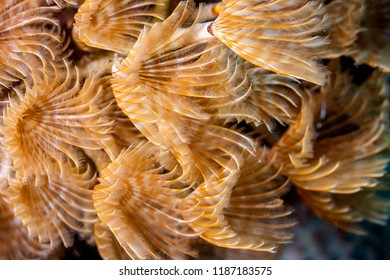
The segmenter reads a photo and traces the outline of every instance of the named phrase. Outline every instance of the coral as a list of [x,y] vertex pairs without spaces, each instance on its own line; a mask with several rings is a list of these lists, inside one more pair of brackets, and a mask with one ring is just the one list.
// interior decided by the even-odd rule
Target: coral
[[[390,212],[387,166],[389,162],[387,86],[390,53],[388,49],[390,1],[386,0],[314,0],[226,0],[216,3],[196,3],[192,0],[179,2],[160,0],[7,0],[0,3],[0,203],[0,259],[60,259],[81,240],[96,249],[102,259],[148,259],[275,258],[287,246],[294,246],[296,224],[300,222],[288,197],[297,193],[297,201],[329,224],[358,235],[369,234],[367,223],[386,225]],[[362,65],[366,71],[358,74],[355,65]]]

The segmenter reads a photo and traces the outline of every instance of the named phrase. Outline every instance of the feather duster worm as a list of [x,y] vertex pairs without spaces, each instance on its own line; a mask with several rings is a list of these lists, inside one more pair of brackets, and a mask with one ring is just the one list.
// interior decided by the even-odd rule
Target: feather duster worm
[[287,172],[290,167],[286,167],[286,162],[289,162],[299,164],[303,160],[313,157],[313,142],[315,138],[314,121],[315,113],[313,109],[317,108],[317,106],[313,96],[305,89],[302,93],[302,104],[300,109],[301,111],[299,115],[283,134],[281,138],[277,140],[271,151],[270,155],[277,154],[276,162],[276,166],[284,166]]
[[[366,218],[372,220],[379,215],[377,199],[369,199],[377,189],[361,189],[376,187],[379,183],[378,179],[384,175],[389,158],[382,154],[388,145],[384,137],[384,125],[383,116],[384,100],[383,73],[376,71],[360,86],[353,86],[350,74],[341,72],[336,61],[329,66],[334,74],[321,93],[313,94],[309,97],[312,101],[306,99],[303,104],[301,116],[296,125],[292,125],[273,149],[280,156],[285,156],[282,162],[291,161],[285,167],[285,173],[297,187],[303,201],[322,218],[337,226],[355,233],[364,233],[359,223]],[[354,201],[360,200],[367,197],[367,211],[363,206],[359,208]],[[376,222],[382,219],[377,218]]]
[[381,114],[383,106],[383,83],[378,82],[383,76],[378,78],[379,73],[375,73],[362,85],[358,88],[345,88],[348,79],[343,78],[345,74],[338,73],[337,80],[324,89],[324,101],[321,95],[311,95],[310,97],[316,104],[307,100],[303,103],[301,116],[296,125],[292,125],[277,144],[273,148],[275,152],[286,158],[282,160],[292,163],[286,166],[286,172],[294,184],[303,189],[328,192],[343,193],[354,193],[364,187],[374,187],[377,183],[376,178],[383,176],[388,159],[379,155],[388,145],[383,136],[384,126]]
[[365,63],[373,67],[379,67],[386,71],[390,71],[390,1],[386,0],[361,0],[364,4],[364,10],[361,22],[361,32],[359,32],[358,37],[353,48],[349,54],[354,58],[356,62],[360,64]]
[[[245,157],[240,175],[232,174],[224,180],[214,181],[205,179],[205,183],[188,196],[185,200],[186,205],[193,205],[193,211],[183,214],[186,218],[199,216],[198,220],[194,219],[188,223],[195,232],[201,232],[200,237],[210,243],[221,247],[239,249],[246,249],[260,251],[274,251],[277,245],[291,242],[292,234],[286,230],[294,225],[294,221],[286,218],[292,211],[283,205],[283,200],[278,198],[287,191],[288,181],[285,177],[280,176],[280,172],[272,167],[272,161],[267,160],[267,150],[263,150],[257,150],[255,156],[248,153]],[[238,181],[233,187],[226,179]]]
[[240,72],[245,73],[248,78],[251,85],[250,93],[244,99],[227,106],[220,107],[216,116],[227,118],[226,121],[232,121],[239,122],[243,121],[248,124],[252,123],[256,125],[265,124],[269,131],[274,131],[277,123],[283,125],[290,124],[298,117],[301,100],[301,96],[299,82],[295,79],[287,76],[275,74],[269,71],[256,67],[232,54],[232,60],[241,68]]
[[283,200],[279,198],[289,190],[289,180],[281,174],[282,168],[276,170],[272,165],[274,159],[267,160],[268,150],[265,148],[259,148],[255,156],[248,154],[245,159],[238,182],[233,188],[228,207],[225,211],[225,215],[231,229],[235,229],[240,235],[251,236],[253,240],[260,239],[263,244],[262,249],[267,250],[273,247],[271,251],[275,251],[277,245],[291,242],[293,237],[292,233],[287,230],[295,224],[294,220],[288,217],[292,210],[290,207],[286,207]]
[[[83,151],[93,162],[98,172],[98,173],[103,169],[113,160],[119,155],[119,151],[130,146],[138,144],[141,141],[145,139],[129,119],[118,106],[115,101],[110,82],[111,76],[111,70],[114,64],[119,63],[117,56],[112,53],[111,54],[103,53],[94,53],[83,56],[78,62],[77,65],[78,72],[80,76],[80,80],[90,79],[92,77],[99,96],[98,101],[99,108],[106,108],[106,118],[112,120],[112,129],[107,132],[108,140],[104,150],[100,150],[84,148]],[[86,95],[88,100],[91,96]]]
[[84,0],[47,0],[45,1],[49,4],[55,4],[61,8],[65,7],[68,3],[68,5],[76,6],[80,6]]
[[[373,74],[366,80],[361,73],[345,73],[338,68],[337,57],[350,54],[358,62],[386,69],[386,46],[381,45],[380,36],[386,42],[388,1],[354,0],[343,1],[226,0],[214,5],[196,7],[193,1],[182,2],[165,21],[166,6],[159,5],[166,0],[107,1],[51,0],[7,0],[0,3],[0,183],[0,258],[59,258],[64,246],[72,250],[75,236],[97,246],[101,257],[106,259],[207,258],[272,258],[280,245],[292,242],[291,228],[296,222],[290,218],[292,210],[281,198],[293,184],[302,200],[321,218],[343,229],[360,234],[364,232],[363,222],[382,224],[389,218],[390,203],[383,198],[389,193],[384,175],[387,161],[385,97],[383,93],[384,73],[366,66]],[[326,70],[316,59],[329,58]],[[347,69],[349,60],[342,59],[342,65]],[[69,58],[76,67],[65,63]],[[75,21],[73,16],[79,6]]]
[[0,260],[15,259],[15,260],[28,259],[37,259],[48,258],[53,251],[49,243],[45,243],[33,238],[29,237],[29,233],[27,229],[23,224],[19,217],[15,216],[14,212],[11,206],[5,201],[0,194]]
[[124,260],[131,259],[130,257],[119,243],[117,239],[108,226],[101,222],[96,222],[94,229],[94,235],[97,248],[101,257],[105,260]]
[[189,248],[189,239],[197,235],[188,226],[182,215],[182,211],[191,211],[191,208],[179,209],[180,200],[189,192],[189,188],[184,188],[178,179],[178,172],[176,168],[174,159],[167,151],[162,152],[160,148],[149,142],[141,142],[138,146],[125,151],[103,171],[100,180],[100,185],[96,186],[93,196],[95,207],[102,222],[108,226],[117,238],[119,243],[132,259],[183,258],[187,255],[191,256],[196,253]]
[[327,29],[329,44],[324,48],[318,50],[318,56],[322,58],[337,58],[343,55],[348,55],[355,43],[360,32],[363,32],[361,22],[365,6],[362,0],[334,0],[326,5],[326,9],[329,16],[330,27]]
[[73,242],[73,237],[72,230],[84,234],[89,234],[92,230],[92,226],[96,219],[95,212],[92,201],[90,188],[95,184],[96,177],[91,169],[87,168],[84,172],[80,172],[76,168],[69,166],[60,170],[58,166],[54,164],[49,165],[47,163],[45,167],[48,175],[40,175],[39,179],[31,177],[22,181],[14,176],[9,179],[9,187],[3,192],[4,198],[9,204],[13,206],[15,213],[23,222],[28,229],[30,237],[38,239],[41,243],[49,243],[52,249],[62,242],[67,247],[71,246]]
[[24,225],[21,219],[16,215],[12,205],[6,202],[4,195],[9,187],[9,178],[11,178],[14,172],[12,169],[12,162],[0,145],[0,260],[7,259],[45,259],[53,257],[58,257],[57,253],[61,253],[60,246],[52,247],[49,242],[44,242],[36,238],[29,236],[28,228]]
[[5,0],[0,2],[0,86],[10,87],[15,83],[24,79],[29,78],[32,71],[45,68],[50,62],[61,56],[67,46],[58,28],[58,22],[53,15],[58,9],[57,7],[49,7],[44,4],[42,0],[35,1],[21,0],[13,1]]
[[373,189],[367,189],[351,194],[337,194],[309,191],[298,188],[298,192],[303,202],[307,204],[320,218],[346,231],[356,234],[367,234],[367,230],[363,226],[363,222],[366,221],[384,226],[389,218],[390,202],[383,198],[389,195],[389,190],[387,186],[382,183]]
[[[240,161],[237,157],[240,149],[253,150],[253,142],[245,136],[223,127],[219,124],[223,119],[213,121],[211,117],[218,118],[218,109],[230,105],[243,99],[250,92],[250,86],[245,76],[241,77],[240,73],[234,65],[230,64],[221,45],[215,40],[207,41],[211,38],[206,33],[206,39],[197,33],[202,25],[187,20],[195,9],[192,2],[182,2],[169,18],[162,23],[157,23],[149,30],[145,30],[137,41],[128,57],[114,70],[113,77],[111,81],[114,95],[118,105],[145,137],[156,145],[171,151],[183,167],[185,172],[193,173],[193,166],[199,164],[198,169],[209,169],[204,165],[219,163],[218,159],[213,163],[206,163],[202,160],[198,160],[201,154],[206,153],[204,158],[210,158],[210,147],[214,147],[229,156],[235,159],[237,169]],[[207,143],[208,147],[204,149],[198,147]]]
[[77,34],[75,37],[80,39],[86,45],[92,47],[116,52],[126,54],[130,51],[132,46],[145,26],[150,26],[156,21],[164,19],[164,13],[155,8],[160,5],[164,5],[164,0],[137,1],[133,0],[127,0],[123,1],[119,0],[86,0],[80,7],[75,17],[75,23],[73,32]]
[[[104,108],[105,104],[110,107],[109,114],[109,118],[113,120],[115,124],[112,131],[112,135],[118,148],[115,150],[123,149],[136,144],[145,139],[142,134],[134,125],[126,115],[119,107],[116,102],[111,85],[110,79],[112,78],[111,73],[111,67],[116,63],[115,59],[110,58],[108,63],[104,61],[100,63],[98,60],[94,60],[94,63],[88,63],[89,72],[91,72],[91,69],[95,69],[94,75],[98,81],[94,82],[99,84],[102,95],[100,102]],[[109,72],[104,71],[102,74],[103,65],[109,65],[110,67]],[[84,77],[88,77],[90,74],[85,73]],[[114,159],[119,155],[117,153]],[[111,160],[113,159],[111,156]]]
[[12,159],[14,166],[22,178],[28,179],[31,175],[37,178],[46,173],[46,165],[55,162],[63,169],[62,165],[69,163],[75,166],[82,164],[82,153],[76,147],[88,149],[105,149],[109,155],[113,155],[115,146],[106,144],[113,141],[110,132],[112,128],[113,121],[108,118],[108,106],[104,107],[100,106],[99,101],[101,93],[93,77],[86,79],[81,87],[77,70],[71,68],[65,63],[67,68],[65,73],[54,68],[52,73],[46,72],[42,82],[34,81],[32,87],[27,87],[24,92],[16,92],[16,97],[11,99],[4,116],[4,126],[2,130],[3,135],[2,144]]
[[[285,192],[288,181],[279,175],[278,171],[274,170],[271,162],[267,162],[264,150],[255,156],[248,154],[241,175],[233,173],[218,181],[212,179],[212,175],[205,177],[205,182],[193,191],[193,186],[187,188],[180,180],[180,171],[174,158],[151,143],[145,142],[121,154],[119,158],[102,171],[101,184],[95,188],[94,195],[95,206],[103,223],[108,225],[121,246],[131,258],[175,258],[187,256],[196,256],[196,252],[190,248],[190,240],[199,237],[217,246],[266,251],[275,250],[275,244],[290,242],[292,235],[285,231],[295,223],[286,218],[291,212],[278,197]],[[94,229],[99,231],[98,245],[107,244],[101,249],[110,258],[116,258],[123,254],[109,230],[101,226]],[[232,184],[229,180],[236,180],[240,177],[232,192]]]
[[[347,73],[342,73],[338,68],[332,69],[334,74],[328,85],[324,90],[326,98],[326,114],[319,124],[317,142],[313,147],[317,154],[326,153],[331,161],[338,162],[334,172],[330,173],[331,181],[336,182],[340,185],[344,184],[343,189],[334,189],[331,194],[322,190],[313,191],[306,189],[298,188],[298,192],[305,203],[321,218],[345,230],[358,234],[363,234],[367,233],[362,224],[363,220],[378,224],[384,224],[388,217],[389,202],[386,202],[380,195],[389,191],[380,178],[385,174],[385,168],[390,159],[383,152],[388,147],[388,143],[384,136],[384,122],[383,116],[385,102],[383,82],[385,76],[379,71],[374,71],[368,79],[360,86],[353,86],[351,82],[352,77]],[[345,87],[346,83],[350,87]]]
[[325,80],[325,70],[314,58],[312,54],[314,50],[324,47],[328,43],[321,35],[322,30],[328,28],[327,17],[321,1],[312,1],[302,0],[291,2],[292,1],[270,0],[266,1],[248,0],[243,1],[232,0],[226,2],[215,21],[209,25],[208,30],[241,57],[258,66],[274,72],[309,81],[323,86]]

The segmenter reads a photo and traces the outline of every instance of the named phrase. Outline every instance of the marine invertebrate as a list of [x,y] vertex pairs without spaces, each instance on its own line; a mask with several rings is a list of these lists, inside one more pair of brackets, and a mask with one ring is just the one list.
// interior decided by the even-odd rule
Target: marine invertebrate
[[49,4],[55,4],[59,6],[59,7],[63,7],[67,4],[72,5],[79,5],[84,1],[80,0],[47,0],[45,1]]
[[58,27],[58,22],[53,13],[58,12],[58,8],[51,6],[44,6],[42,0],[34,1],[23,0],[13,1],[8,0],[0,2],[0,86],[10,87],[14,83],[24,79],[28,79],[33,69],[43,69],[50,62],[62,56],[63,49],[67,46],[63,44],[64,40]]
[[[201,237],[212,244],[225,248],[246,249],[257,251],[275,251],[278,244],[284,244],[290,242],[292,235],[287,230],[296,222],[287,218],[291,211],[279,197],[288,190],[288,179],[280,174],[280,170],[275,170],[272,166],[273,159],[267,160],[266,158],[268,151],[257,149],[255,154],[246,154],[240,173],[235,184],[231,186],[222,184],[214,185],[203,184],[198,189],[188,196],[188,205],[195,205],[191,212],[191,217],[195,215],[201,217],[190,222],[190,226],[202,232]],[[206,215],[202,215],[205,211]]]
[[[289,130],[273,148],[280,156],[284,157],[286,172],[294,183],[297,186],[307,190],[326,191],[334,193],[354,193],[364,187],[374,186],[378,182],[374,179],[383,176],[388,159],[377,155],[388,146],[383,134],[384,125],[382,112],[384,99],[383,95],[383,83],[379,82],[381,73],[376,72],[362,85],[354,91],[355,87],[345,88],[346,74],[334,69],[333,77],[337,81],[330,81],[326,87],[322,88],[322,95],[309,96],[310,101],[305,101],[306,105],[302,106],[302,112],[298,122],[290,126]],[[321,110],[327,113],[321,117]],[[338,94],[330,94],[337,91]]]
[[98,86],[91,77],[85,81],[81,89],[77,70],[68,67],[65,61],[66,71],[63,72],[55,66],[50,69],[54,72],[46,72],[41,82],[33,76],[33,85],[26,88],[24,93],[17,91],[15,98],[11,98],[3,117],[2,142],[8,154],[12,158],[14,167],[21,178],[26,179],[31,176],[38,177],[46,173],[47,166],[54,162],[62,169],[62,165],[68,163],[79,168],[83,157],[77,148],[94,149],[104,149],[104,146],[109,147],[107,152],[114,157],[115,145],[106,146],[104,142],[112,140],[109,134],[113,123],[108,117],[109,106],[102,107],[98,104],[100,96]]
[[31,238],[26,228],[18,217],[14,213],[11,205],[5,202],[1,196],[0,201],[0,211],[1,215],[0,220],[1,222],[0,239],[1,248],[0,253],[0,260],[9,259],[37,259],[46,258],[52,251],[52,249],[48,243],[41,242],[37,239]]
[[320,56],[324,58],[336,58],[348,54],[356,41],[359,33],[365,28],[361,24],[362,15],[364,10],[364,5],[363,1],[357,1],[353,0],[349,1],[338,1],[332,1],[325,6],[330,19],[330,26],[327,32],[329,37],[329,44],[327,45],[325,50],[321,50]]
[[149,142],[143,142],[132,149],[124,151],[115,161],[102,171],[101,178],[101,184],[96,187],[93,195],[95,206],[103,223],[109,226],[123,248],[132,259],[160,258],[164,255],[170,258],[183,258],[183,255],[191,255],[195,253],[189,249],[188,243],[190,235],[195,235],[181,216],[181,211],[188,211],[192,209],[180,209],[181,199],[188,190],[187,188],[180,188],[180,182],[176,179],[177,173],[174,167],[166,173],[161,173],[162,169],[168,169],[168,165],[163,163],[173,161],[168,151],[161,153],[159,147]]
[[301,89],[299,85],[299,81],[291,77],[276,74],[261,68],[255,66],[240,59],[237,55],[231,54],[229,58],[239,64],[243,73],[247,73],[248,83],[251,85],[250,94],[248,94],[241,100],[222,107],[218,109],[218,116],[226,118],[229,121],[244,122],[248,124],[252,123],[259,127],[263,123],[269,131],[274,131],[278,123],[284,125],[289,124],[298,117],[301,100]]
[[[380,48],[377,38],[386,36],[389,22],[384,14],[371,22],[367,18],[389,8],[388,1],[352,0],[347,1],[227,0],[208,6],[185,0],[170,10],[162,0],[57,1],[7,0],[0,7],[0,48],[12,54],[8,57],[0,50],[0,220],[0,258],[60,258],[64,248],[73,246],[75,237],[95,246],[103,259],[182,259],[211,257],[203,248],[222,256],[268,258],[283,245],[293,243],[296,219],[285,195],[294,189],[302,202],[329,223],[356,234],[365,234],[364,221],[385,225],[389,217],[390,203],[387,199],[388,127],[386,80],[386,47]],[[349,62],[341,56],[350,56],[358,63],[367,63],[367,73],[357,76]],[[5,245],[6,235],[15,237]],[[367,44],[366,37],[375,38]]]
[[388,45],[389,39],[389,5],[388,1],[384,0],[376,1],[368,0],[366,1],[362,1],[365,8],[361,18],[361,32],[359,32],[357,40],[354,43],[354,47],[349,54],[359,63],[366,63],[371,66],[383,68],[387,73],[390,68],[390,62]]
[[75,36],[85,44],[91,47],[113,51],[126,54],[131,50],[131,42],[135,42],[144,26],[151,26],[155,21],[164,19],[164,14],[161,8],[159,11],[158,6],[164,5],[164,1],[160,0],[144,1],[134,1],[130,0],[126,1],[109,0],[111,1],[88,0],[81,5],[75,17],[75,23],[73,31],[77,34]]
[[94,185],[96,178],[92,172],[87,169],[82,173],[75,169],[67,166],[62,172],[55,164],[46,166],[48,175],[44,176],[40,175],[39,179],[33,177],[23,181],[17,178],[9,179],[9,187],[3,193],[3,197],[14,209],[16,216],[20,218],[28,229],[29,237],[35,239],[44,244],[48,243],[52,249],[62,243],[67,247],[72,246],[73,238],[69,231],[74,230],[86,235],[90,234],[96,215],[92,204],[90,187]]
[[311,49],[320,48],[326,46],[326,40],[321,36],[321,31],[327,27],[326,21],[327,17],[320,1],[294,1],[294,3],[288,3],[284,1],[240,1],[226,1],[217,18],[209,25],[208,30],[239,55],[259,67],[279,73],[306,80],[322,85],[324,81],[324,70],[313,58]]
[[[245,136],[223,127],[211,119],[212,115],[218,116],[218,109],[240,99],[250,90],[245,77],[240,77],[238,71],[224,57],[224,51],[217,42],[195,37],[199,27],[196,20],[192,23],[188,20],[194,9],[193,3],[181,3],[173,14],[161,24],[155,24],[152,29],[141,34],[131,53],[121,63],[113,73],[113,77],[111,81],[114,95],[118,105],[145,137],[157,145],[170,150],[184,168],[184,172],[194,173],[194,164],[201,173],[208,172],[209,164],[222,164],[208,155],[204,158],[216,161],[212,163],[204,163],[196,160],[197,155],[210,152],[199,147],[204,143],[233,158],[238,166],[240,161],[236,157],[235,145],[249,150],[253,149],[253,143]],[[154,44],[156,39],[162,41],[162,47]],[[183,24],[192,24],[183,31]],[[200,176],[195,173],[189,180],[195,176]],[[213,138],[206,134],[214,134]],[[209,123],[203,122],[210,119]]]

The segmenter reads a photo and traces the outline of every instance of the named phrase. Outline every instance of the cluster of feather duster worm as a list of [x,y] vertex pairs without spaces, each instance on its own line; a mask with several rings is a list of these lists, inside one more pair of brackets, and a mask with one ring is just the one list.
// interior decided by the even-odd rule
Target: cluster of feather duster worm
[[[71,247],[77,237],[96,247],[102,259],[168,259],[268,257],[294,241],[294,226],[297,222],[292,207],[282,200],[287,192],[294,191],[311,210],[324,220],[347,231],[359,234],[365,233],[364,223],[385,224],[390,212],[389,191],[386,185],[386,167],[388,162],[386,72],[390,70],[390,0],[224,0],[218,3],[198,4],[190,0],[174,4],[163,0],[1,0],[0,5],[0,259],[60,259],[65,249]],[[357,76],[354,65],[364,65],[366,74]]]

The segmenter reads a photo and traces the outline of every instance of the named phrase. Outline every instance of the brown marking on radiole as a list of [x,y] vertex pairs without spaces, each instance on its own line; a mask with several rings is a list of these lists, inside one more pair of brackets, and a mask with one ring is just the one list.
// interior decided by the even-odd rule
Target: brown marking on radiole
[[214,36],[213,32],[212,27],[213,22],[211,23],[207,26],[207,30],[210,34]]

